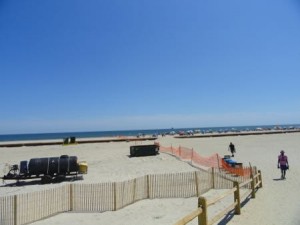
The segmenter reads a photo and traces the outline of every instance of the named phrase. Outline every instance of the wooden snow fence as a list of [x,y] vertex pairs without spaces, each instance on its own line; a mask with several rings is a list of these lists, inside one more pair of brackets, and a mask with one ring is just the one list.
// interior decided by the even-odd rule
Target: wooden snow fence
[[68,185],[62,186],[46,190],[39,191],[20,194],[15,195],[11,196],[6,196],[0,197],[0,225],[14,225],[25,224],[44,218],[54,215],[61,212],[68,211],[70,199],[68,193]]
[[[198,205],[197,209],[192,212],[181,219],[173,225],[183,225],[187,224],[198,216],[198,225],[211,225],[215,223],[220,220],[223,216],[232,211],[237,215],[241,215],[241,202],[247,199],[249,195],[253,198],[255,198],[255,194],[258,188],[262,188],[262,180],[261,171],[257,171],[255,174],[251,173],[250,179],[247,180],[241,183],[237,181],[232,181],[233,188],[227,190],[222,194],[218,196],[213,199],[208,199],[202,196],[198,197]],[[228,206],[220,212],[212,217],[209,221],[208,219],[208,207],[216,204],[226,197],[233,195],[233,203]],[[243,187],[244,192],[242,195],[240,191]],[[249,190],[249,185],[251,187]]]
[[61,213],[70,211],[77,212],[96,212],[113,211],[118,210],[143,199],[168,198],[175,198],[198,197],[213,188],[225,188],[232,187],[232,181],[228,180],[227,175],[218,171],[219,170],[213,168],[208,170],[199,170],[188,172],[164,174],[151,174],[125,181],[109,183],[96,183],[90,184],[80,183],[62,184],[52,188],[39,191],[18,194],[11,196],[0,196],[0,225],[17,225],[26,224],[55,215]]
[[15,218],[16,216],[15,212],[15,208],[16,202],[15,204],[16,197],[14,196],[2,196],[4,197],[0,197],[0,224],[9,225],[14,225]]

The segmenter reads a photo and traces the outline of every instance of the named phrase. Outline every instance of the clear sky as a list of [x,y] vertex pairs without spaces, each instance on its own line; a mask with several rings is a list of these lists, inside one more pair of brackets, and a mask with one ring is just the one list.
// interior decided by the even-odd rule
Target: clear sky
[[300,124],[300,0],[254,0],[250,1],[232,0],[217,0],[213,1],[201,0],[91,0],[87,1],[79,0],[16,0],[0,0],[0,134],[75,131],[93,131],[193,127],[280,124]]

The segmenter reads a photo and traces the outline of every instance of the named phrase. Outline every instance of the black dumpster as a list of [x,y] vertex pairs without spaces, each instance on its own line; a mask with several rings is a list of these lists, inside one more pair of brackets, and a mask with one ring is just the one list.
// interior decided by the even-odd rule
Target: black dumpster
[[75,144],[76,142],[76,137],[70,137],[70,144]]
[[144,156],[157,155],[159,152],[159,146],[157,145],[137,145],[133,146],[130,146],[130,156],[133,157],[140,156]]
[[64,138],[63,140],[63,144],[66,145],[70,144],[69,143],[69,138]]

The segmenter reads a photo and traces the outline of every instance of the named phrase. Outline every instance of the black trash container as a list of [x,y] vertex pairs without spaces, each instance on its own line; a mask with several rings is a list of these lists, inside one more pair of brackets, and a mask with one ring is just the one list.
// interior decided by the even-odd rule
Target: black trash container
[[63,140],[63,144],[66,145],[70,144],[69,143],[69,138],[64,138]]
[[76,137],[70,137],[70,144],[75,144],[76,142]]
[[159,146],[157,145],[137,145],[133,146],[130,146],[130,155],[131,157],[140,156],[146,156],[157,155],[159,152]]

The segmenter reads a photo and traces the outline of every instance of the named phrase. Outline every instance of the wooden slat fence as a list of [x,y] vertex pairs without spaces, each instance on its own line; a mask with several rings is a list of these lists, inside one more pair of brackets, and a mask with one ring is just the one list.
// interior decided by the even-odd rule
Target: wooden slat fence
[[[244,167],[244,171],[249,171],[247,175],[245,174],[242,176],[234,175],[226,171],[220,170],[218,170],[214,168],[210,169],[212,170],[212,176],[214,180],[213,183],[213,188],[217,189],[221,189],[228,188],[228,189],[232,188],[232,185],[231,181],[237,181],[238,183],[242,183],[251,179],[251,172],[250,172],[252,169],[252,173],[257,173],[257,169],[256,167],[250,168],[252,167]],[[249,184],[246,188],[251,188]]]
[[70,211],[85,212],[97,212],[110,211],[115,210],[116,204],[116,193],[115,191],[116,187],[116,183],[85,184],[81,184],[75,183],[77,184],[71,184],[72,190],[72,207],[70,207]]
[[195,174],[194,172],[191,172],[187,173],[165,174],[150,175],[150,184],[149,188],[150,192],[150,196],[149,196],[151,199],[156,198],[166,198],[187,197],[196,196],[196,185]]
[[7,225],[14,225],[15,210],[15,196],[3,196],[5,197],[0,197],[0,224]]
[[14,196],[15,200],[15,224],[24,224],[59,213],[69,210],[69,196],[67,184],[62,186],[58,187],[47,190],[40,191],[20,194]]
[[126,206],[135,202],[135,190],[137,187],[135,180],[136,179],[132,180],[121,182],[116,183],[116,206],[115,210],[121,209],[122,208]]
[[[202,194],[213,188],[232,188],[232,181],[229,181],[227,175],[214,168],[207,170],[201,170],[181,173],[157,174],[147,175],[133,179],[121,182],[88,184],[80,183],[65,184],[57,187],[45,190],[8,196],[0,197],[0,225],[17,225],[30,223],[56,214],[68,211],[83,212],[97,212],[112,211],[120,209],[128,205],[143,199],[166,198],[182,198],[195,196],[199,197]],[[239,182],[244,182],[240,178]]]

